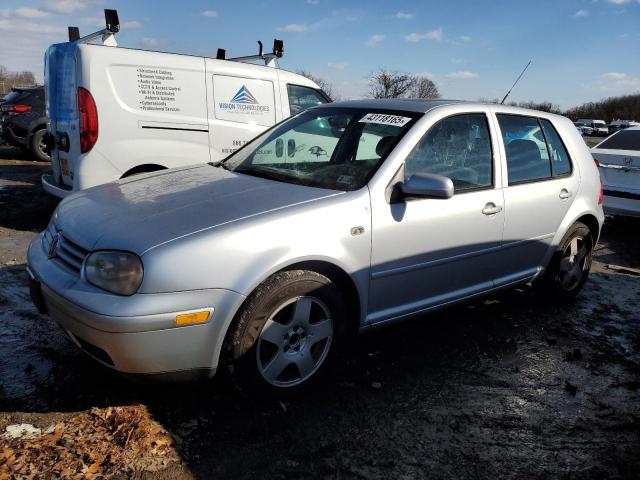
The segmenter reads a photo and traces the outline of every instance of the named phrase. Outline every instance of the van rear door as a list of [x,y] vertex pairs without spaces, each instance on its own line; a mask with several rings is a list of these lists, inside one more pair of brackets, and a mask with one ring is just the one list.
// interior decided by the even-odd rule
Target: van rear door
[[47,128],[55,141],[50,142],[51,152],[51,160],[54,180],[57,184],[69,187],[73,186],[73,171],[69,157],[70,153],[79,149],[79,119],[77,107],[77,93],[76,45],[71,42],[51,45],[46,52],[44,76],[45,84],[45,99],[48,122]]
[[206,77],[208,96],[209,133],[210,137],[211,155],[213,161],[222,160],[283,118],[281,103],[278,96],[278,69],[255,66],[244,63],[210,59],[206,59]]

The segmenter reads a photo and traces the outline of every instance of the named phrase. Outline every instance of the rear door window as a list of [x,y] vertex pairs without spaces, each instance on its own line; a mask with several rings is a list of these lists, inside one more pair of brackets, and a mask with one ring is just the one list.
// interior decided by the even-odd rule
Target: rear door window
[[551,177],[551,167],[548,149],[541,126],[537,118],[524,116],[497,114],[498,119],[506,151],[509,185],[547,179]]
[[607,139],[596,147],[599,149],[628,150],[640,150],[640,130],[623,130]]
[[290,110],[291,115],[295,115],[312,107],[328,103],[330,101],[319,91],[312,88],[301,86],[288,84],[287,86]]

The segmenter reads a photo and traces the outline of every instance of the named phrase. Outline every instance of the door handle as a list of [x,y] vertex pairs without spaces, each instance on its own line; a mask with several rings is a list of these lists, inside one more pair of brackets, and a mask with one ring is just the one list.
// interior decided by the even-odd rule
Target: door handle
[[500,206],[496,206],[494,203],[490,202],[485,205],[485,206],[481,212],[485,215],[494,215],[502,211],[502,207]]
[[559,195],[559,198],[562,199],[567,199],[571,197],[572,195],[573,194],[566,189],[562,189]]

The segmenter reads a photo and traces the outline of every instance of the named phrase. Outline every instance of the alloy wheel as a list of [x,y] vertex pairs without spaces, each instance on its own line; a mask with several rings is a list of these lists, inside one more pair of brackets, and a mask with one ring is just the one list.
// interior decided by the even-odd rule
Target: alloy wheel
[[562,289],[568,292],[577,287],[588,269],[587,263],[589,250],[584,238],[574,237],[565,248],[562,254],[559,267],[559,283]]
[[312,376],[320,367],[326,358],[330,348],[333,335],[333,321],[328,307],[320,299],[310,296],[302,296],[287,300],[277,307],[265,324],[258,339],[256,353],[258,369],[264,380],[277,387],[289,387],[301,384]]

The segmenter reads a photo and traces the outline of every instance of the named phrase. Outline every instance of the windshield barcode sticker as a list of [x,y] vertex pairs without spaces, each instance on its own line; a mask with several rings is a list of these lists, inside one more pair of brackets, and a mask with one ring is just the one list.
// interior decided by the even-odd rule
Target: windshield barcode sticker
[[367,113],[363,118],[359,120],[359,122],[366,123],[371,123],[387,125],[402,127],[408,123],[412,119],[408,117],[392,115],[376,113]]

